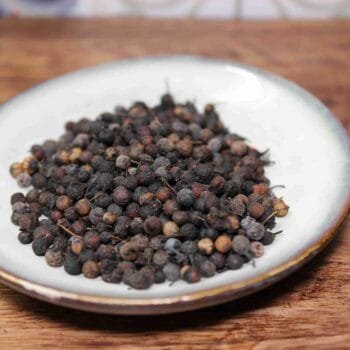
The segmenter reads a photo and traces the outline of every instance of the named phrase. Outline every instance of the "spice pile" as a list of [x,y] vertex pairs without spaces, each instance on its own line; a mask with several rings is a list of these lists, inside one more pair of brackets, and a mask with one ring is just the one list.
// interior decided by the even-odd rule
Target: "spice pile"
[[30,157],[12,165],[10,171],[22,188],[32,187],[27,194],[15,193],[11,197],[13,223],[21,228],[17,238],[24,244],[31,244],[35,255],[45,256],[47,264],[54,267],[64,266],[66,272],[73,275],[83,274],[88,278],[102,277],[104,281],[114,283],[123,282],[136,289],[147,289],[153,284],[182,279],[190,283],[198,282],[202,277],[210,277],[221,271],[239,269],[245,263],[264,254],[264,246],[272,243],[276,234],[271,231],[275,224],[275,217],[285,216],[289,210],[283,200],[275,197],[264,174],[265,154],[247,145],[242,137],[228,132],[212,105],[208,104],[201,114],[192,103],[176,104],[170,94],[164,94],[159,105],[152,108],[141,102],[134,103],[129,109],[117,107],[113,113],[103,113],[95,120],[84,119],[66,124],[66,131],[57,141],[49,140],[40,145],[32,145]]

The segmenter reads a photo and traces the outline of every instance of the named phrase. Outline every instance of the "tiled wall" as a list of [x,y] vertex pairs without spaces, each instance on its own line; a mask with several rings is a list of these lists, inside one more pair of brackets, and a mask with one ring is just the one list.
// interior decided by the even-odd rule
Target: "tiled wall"
[[156,17],[170,17],[221,18],[262,19],[285,18],[319,18],[324,19],[338,17],[350,17],[350,0],[0,0],[0,16],[43,16],[47,17],[72,16],[82,17],[99,16],[133,16]]

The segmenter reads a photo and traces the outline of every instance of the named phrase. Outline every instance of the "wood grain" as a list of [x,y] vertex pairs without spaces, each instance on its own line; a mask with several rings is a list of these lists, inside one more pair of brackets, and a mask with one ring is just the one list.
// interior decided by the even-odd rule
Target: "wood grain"
[[[133,349],[137,348],[168,349],[350,349],[350,220],[348,219],[331,245],[311,263],[278,284],[252,296],[221,306],[184,314],[156,317],[117,317],[91,314],[62,308],[37,301],[0,285],[0,349],[28,349],[67,348],[71,349],[108,348]],[[350,132],[350,21],[312,22],[256,22],[182,21],[124,20],[0,20],[0,104],[25,89],[42,81],[75,69],[116,59],[155,54],[174,53],[197,54],[236,60],[273,71],[300,84],[324,101]]]

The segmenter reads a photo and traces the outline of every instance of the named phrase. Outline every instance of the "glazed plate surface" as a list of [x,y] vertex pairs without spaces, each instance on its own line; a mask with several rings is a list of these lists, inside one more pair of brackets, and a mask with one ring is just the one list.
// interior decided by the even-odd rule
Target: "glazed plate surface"
[[[44,83],[23,93],[0,107],[0,137],[1,141],[0,162],[0,280],[15,289],[37,298],[65,306],[92,311],[119,314],[154,314],[184,311],[217,304],[235,299],[261,289],[281,279],[299,267],[312,257],[328,243],[347,214],[349,206],[349,143],[348,136],[324,105],[304,90],[289,82],[272,74],[250,67],[226,61],[186,56],[166,56],[115,62],[74,72]],[[272,245],[266,247],[266,255],[256,260],[256,266],[248,264],[238,271],[227,271],[193,285],[180,281],[170,286],[166,284],[152,286],[149,290],[141,291],[131,290],[125,285],[107,284],[100,279],[91,280],[66,274],[62,268],[55,269],[47,266],[43,258],[35,257],[30,245],[24,246],[17,241],[17,228],[10,223],[11,208],[9,202],[10,195],[18,190],[15,182],[10,176],[8,170],[11,163],[24,157],[32,144],[59,136],[63,131],[64,123],[69,120],[76,120],[84,116],[94,117],[103,111],[109,111],[119,104],[127,105],[137,100],[143,100],[151,104],[156,103],[166,88],[166,81],[178,101],[193,100],[201,109],[207,101],[217,104],[217,109],[227,127],[232,131],[247,137],[250,143],[261,150],[270,149],[270,157],[276,164],[267,168],[267,174],[273,185],[284,184],[287,188],[274,190],[276,194],[284,197],[291,209],[288,216],[278,220],[277,230],[283,230]]]

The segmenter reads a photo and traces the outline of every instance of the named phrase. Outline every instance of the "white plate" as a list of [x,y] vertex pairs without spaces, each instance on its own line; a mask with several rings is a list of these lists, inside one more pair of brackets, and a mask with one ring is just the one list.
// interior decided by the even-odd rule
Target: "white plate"
[[[22,93],[0,108],[0,138],[1,142],[0,163],[0,218],[0,277],[4,283],[35,297],[67,306],[101,312],[139,314],[164,313],[191,309],[219,303],[245,295],[268,285],[290,273],[321,249],[331,238],[349,208],[349,142],[345,132],[327,109],[315,98],[292,83],[269,73],[253,68],[225,61],[183,56],[166,56],[116,62],[85,69],[54,79]],[[166,80],[169,84],[171,93],[180,101],[195,100],[199,108],[208,102],[217,103],[217,108],[224,122],[230,130],[246,136],[260,150],[270,149],[271,159],[277,163],[267,169],[267,175],[275,185],[284,184],[286,188],[275,192],[283,196],[291,208],[288,217],[279,220],[276,228],[284,231],[271,246],[266,247],[266,254],[256,262],[256,266],[247,263],[241,270],[225,272],[191,285],[181,281],[171,286],[167,284],[157,285],[145,291],[130,290],[124,285],[107,284],[101,280],[89,280],[81,276],[70,276],[61,268],[56,269],[48,267],[43,259],[34,255],[30,246],[24,246],[17,241],[17,231],[10,221],[9,196],[18,189],[8,170],[10,163],[24,157],[32,144],[59,136],[63,131],[64,122],[85,116],[94,117],[102,111],[111,110],[118,104],[127,105],[136,100],[143,100],[151,104],[156,103],[166,87]]]

